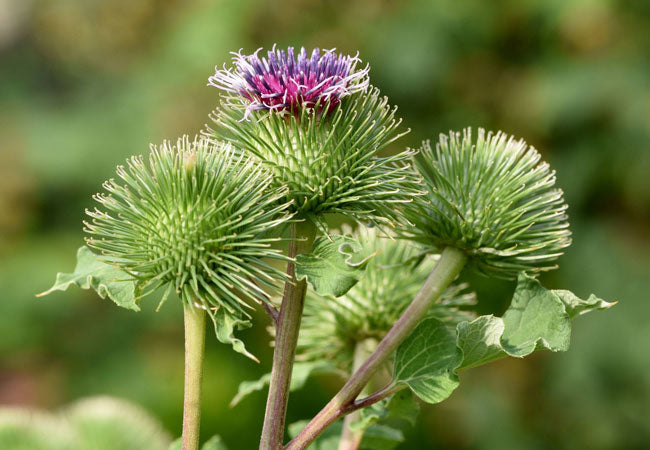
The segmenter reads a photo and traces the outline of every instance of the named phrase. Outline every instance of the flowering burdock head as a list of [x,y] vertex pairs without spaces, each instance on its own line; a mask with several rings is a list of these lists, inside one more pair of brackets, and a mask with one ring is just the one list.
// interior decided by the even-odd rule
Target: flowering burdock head
[[[305,361],[332,361],[340,370],[351,371],[356,345],[369,339],[379,341],[384,337],[408,306],[427,277],[438,259],[438,255],[427,255],[419,245],[406,240],[396,240],[380,236],[375,229],[360,228],[355,235],[367,253],[378,253],[367,265],[363,278],[344,295],[338,298],[321,296],[310,290],[307,295],[298,344],[297,359]],[[461,321],[473,319],[474,314],[461,308],[475,303],[475,295],[467,291],[465,283],[449,286],[439,302],[432,306],[427,315],[438,319],[453,327]]]
[[426,181],[427,195],[417,199],[408,213],[409,220],[415,224],[410,237],[434,250],[449,246],[459,248],[468,255],[469,261],[481,272],[505,278],[515,278],[519,271],[536,272],[555,268],[554,262],[571,242],[563,193],[555,187],[555,172],[551,171],[548,164],[540,161],[540,154],[522,140],[517,140],[501,132],[495,134],[479,129],[476,139],[472,138],[471,129],[466,129],[463,133],[451,132],[448,136],[442,135],[434,150],[427,141],[415,159],[416,168]]
[[86,225],[88,246],[96,250],[104,261],[115,265],[132,276],[143,295],[161,286],[167,286],[164,300],[172,289],[188,304],[206,309],[213,319],[217,311],[224,311],[232,317],[243,317],[249,302],[267,301],[268,295],[263,288],[273,286],[283,275],[268,265],[264,258],[283,258],[279,252],[269,247],[274,239],[267,237],[267,231],[288,221],[287,204],[278,201],[286,193],[271,187],[271,176],[249,159],[236,154],[228,144],[213,144],[204,138],[191,141],[185,136],[174,146],[167,142],[152,149],[148,160],[134,156],[116,170],[120,181],[111,179],[104,183],[105,192],[94,196],[101,206],[87,212],[91,219]]
[[215,69],[215,75],[209,78],[208,84],[240,97],[246,108],[247,113],[254,110],[299,111],[304,108],[314,108],[318,105],[327,107],[326,111],[330,112],[340,101],[341,97],[365,90],[368,85],[368,66],[358,70],[356,66],[361,61],[356,57],[338,54],[331,50],[314,49],[309,56],[304,46],[295,56],[294,47],[288,47],[287,51],[274,48],[267,52],[267,57],[258,57],[259,49],[251,55],[244,55],[240,52],[234,54],[234,68]]
[[397,131],[401,121],[395,117],[395,111],[376,89],[368,86],[367,69],[357,70],[358,58],[314,50],[310,59],[303,48],[296,59],[290,47],[286,52],[274,49],[267,58],[259,59],[255,54],[250,56],[236,55],[234,68],[219,71],[211,79],[211,84],[223,90],[221,105],[210,117],[217,126],[204,132],[211,138],[230,142],[239,150],[253,156],[272,173],[276,184],[289,187],[287,198],[294,201],[292,210],[324,227],[322,215],[328,213],[341,213],[365,222],[393,224],[403,219],[395,205],[410,202],[418,192],[418,176],[407,167],[413,152],[408,151],[386,158],[376,157],[377,151],[402,135]]

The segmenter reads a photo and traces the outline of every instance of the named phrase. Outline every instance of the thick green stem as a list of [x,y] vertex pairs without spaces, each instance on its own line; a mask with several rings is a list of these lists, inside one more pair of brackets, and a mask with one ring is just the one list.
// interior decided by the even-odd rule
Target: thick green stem
[[196,306],[185,304],[184,309],[185,341],[185,370],[184,393],[183,425],[182,434],[182,450],[199,450],[199,434],[200,428],[202,377],[205,342],[205,321],[206,311]]
[[[275,348],[264,422],[260,443],[260,450],[277,450],[281,448],[284,437],[285,420],[288,401],[290,384],[300,324],[303,311],[306,291],[306,281],[297,281],[295,274],[295,265],[290,261],[287,265],[287,275],[291,278],[285,285],[284,293],[276,325],[276,331]],[[289,256],[293,258],[302,253],[310,252],[312,248],[316,230],[313,224],[309,222],[291,224],[291,240],[289,248]]]
[[306,448],[323,430],[350,408],[356,398],[376,371],[381,367],[416,326],[433,304],[453,281],[465,265],[466,257],[464,253],[458,249],[452,247],[448,247],[443,250],[438,262],[412,302],[371,355],[352,376],[338,393],[286,447],[287,450],[297,450]]
[[[354,430],[349,427],[360,419],[360,411],[355,411],[345,416],[341,438],[339,445],[338,450],[357,450],[361,443],[364,432],[362,429]],[[376,347],[378,343],[373,339],[367,339],[356,343],[355,347],[353,365],[353,372],[359,369],[363,363]],[[362,390],[361,394],[367,393],[369,389],[367,388]]]

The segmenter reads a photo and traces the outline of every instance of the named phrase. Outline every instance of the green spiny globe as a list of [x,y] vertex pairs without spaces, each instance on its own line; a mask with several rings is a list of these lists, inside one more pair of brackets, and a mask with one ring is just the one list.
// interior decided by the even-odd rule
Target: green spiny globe
[[479,129],[476,140],[472,139],[471,129],[466,129],[463,133],[451,132],[448,137],[442,134],[434,150],[426,141],[415,159],[415,167],[424,178],[427,195],[418,198],[408,210],[408,220],[414,224],[409,237],[434,250],[452,246],[462,250],[468,255],[469,263],[483,273],[505,278],[515,278],[519,271],[536,272],[555,268],[554,262],[571,242],[568,220],[562,190],[555,188],[555,174],[534,148],[501,132],[493,133]]
[[419,177],[410,169],[409,162],[413,152],[409,151],[382,158],[375,156],[379,150],[402,135],[397,131],[401,121],[395,117],[395,109],[389,106],[385,97],[381,97],[377,89],[368,88],[338,100],[336,105],[316,103],[315,107],[289,111],[259,110],[249,111],[236,95],[227,94],[222,97],[222,104],[211,117],[217,127],[206,131],[207,136],[228,141],[238,148],[256,158],[273,173],[276,185],[288,186],[287,198],[293,201],[292,210],[310,219],[325,229],[322,214],[341,213],[360,221],[392,226],[403,221],[399,205],[410,202],[419,192]]
[[[354,234],[368,253],[378,252],[369,263],[361,280],[341,297],[321,296],[310,290],[307,296],[297,350],[297,360],[310,361],[331,361],[341,370],[349,372],[352,367],[356,345],[368,339],[381,340],[408,306],[432,270],[437,260],[437,255],[427,255],[420,246],[409,241],[381,237],[375,228],[361,228]],[[475,304],[475,294],[467,292],[465,284],[456,284],[448,288],[439,302],[432,306],[426,317],[436,317],[453,327],[462,320],[471,320],[475,315],[458,307]]]
[[271,248],[271,244],[278,239],[268,237],[268,231],[288,221],[288,204],[279,200],[287,194],[284,190],[272,187],[272,176],[242,154],[236,155],[229,145],[184,137],[174,146],[167,142],[159,147],[153,146],[147,162],[140,156],[127,159],[127,165],[118,167],[117,172],[120,182],[110,179],[102,185],[106,191],[95,196],[101,207],[87,213],[93,220],[85,222],[89,246],[99,252],[103,259],[128,273],[136,280],[141,292],[167,285],[164,300],[173,288],[185,302],[205,308],[213,318],[218,307],[240,318],[249,299],[256,302],[268,300],[264,286],[272,287],[283,275],[265,262],[265,258],[285,259],[280,252]]

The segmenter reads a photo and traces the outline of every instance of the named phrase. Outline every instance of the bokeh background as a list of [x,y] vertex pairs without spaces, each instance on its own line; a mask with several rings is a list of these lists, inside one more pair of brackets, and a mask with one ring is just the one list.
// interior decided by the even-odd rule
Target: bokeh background
[[[87,395],[111,394],[136,402],[155,415],[172,435],[180,435],[183,355],[181,307],[172,301],[155,314],[155,299],[144,304],[141,314],[123,310],[89,292],[74,289],[37,300],[33,295],[50,287],[57,271],[71,271],[82,239],[81,221],[94,193],[128,155],[146,153],[149,143],[199,132],[217,101],[217,90],[205,85],[215,66],[229,61],[231,50],[288,45],[333,48],[356,54],[372,65],[371,79],[390,99],[412,131],[388,152],[467,126],[484,126],[527,138],[555,168],[570,207],[574,243],[560,260],[561,268],[542,277],[547,286],[620,301],[615,308],[575,320],[571,351],[564,354],[541,353],[524,360],[504,360],[463,374],[460,388],[444,404],[426,407],[401,449],[643,449],[650,444],[650,3],[646,0],[407,0],[304,0],[272,1],[240,0],[0,0],[0,405],[23,405],[51,409]],[[242,334],[262,364],[243,359],[208,335],[203,434],[220,433],[233,450],[256,448],[266,396],[258,393],[231,410],[227,407],[240,380],[257,378],[269,369],[271,357],[265,317],[259,314],[256,327]],[[292,397],[288,423],[312,416],[337,389],[338,379],[317,378]],[[508,303],[514,285],[471,276],[480,299],[479,312],[501,313]]]

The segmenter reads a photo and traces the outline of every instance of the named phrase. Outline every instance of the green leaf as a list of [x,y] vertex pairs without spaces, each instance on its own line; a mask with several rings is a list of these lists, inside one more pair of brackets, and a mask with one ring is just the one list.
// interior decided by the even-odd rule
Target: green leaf
[[240,403],[246,397],[255,392],[260,391],[264,389],[269,385],[270,381],[271,373],[267,373],[261,376],[258,380],[243,381],[239,384],[237,393],[228,406],[233,407]]
[[[291,391],[302,389],[311,375],[319,373],[329,373],[338,372],[337,369],[327,362],[295,362],[293,369],[290,387]],[[271,373],[267,373],[257,380],[251,381],[244,381],[240,383],[237,393],[230,403],[230,407],[236,406],[239,402],[252,393],[264,389],[269,385]]]
[[420,408],[419,404],[415,400],[412,392],[408,390],[401,390],[389,398],[381,401],[363,409],[360,412],[360,420],[350,425],[350,429],[355,430],[365,430],[374,424],[386,420],[407,422],[411,427],[415,425]]
[[364,433],[363,439],[360,448],[362,450],[392,450],[405,440],[402,431],[392,427],[378,423],[368,428]]
[[243,342],[239,339],[234,337],[234,331],[249,328],[253,325],[249,320],[242,319],[225,310],[223,307],[219,307],[214,313],[210,314],[214,324],[217,339],[222,343],[231,345],[234,350],[239,353],[244,355],[257,362],[260,362],[256,357],[247,351]]
[[505,326],[502,318],[487,315],[481,316],[470,322],[465,321],[458,324],[457,329],[457,345],[463,352],[463,359],[462,364],[458,368],[467,368],[481,365],[503,356],[505,354],[502,348],[501,341]]
[[140,310],[136,296],[136,283],[132,276],[125,272],[118,269],[114,266],[103,262],[86,246],[81,246],[77,252],[77,263],[73,273],[57,273],[55,284],[48,290],[37,296],[47,295],[57,290],[64,291],[71,285],[75,285],[83,289],[94,289],[101,298],[109,298],[119,306],[136,311]]
[[297,255],[296,275],[299,280],[306,279],[314,291],[322,295],[342,296],[347,292],[359,281],[368,262],[375,255],[364,253],[362,245],[350,236],[342,235],[332,235],[328,237],[324,236],[319,237],[315,240],[312,253]]
[[394,380],[407,384],[418,397],[429,403],[437,403],[447,398],[457,386],[459,382],[454,370],[462,362],[462,354],[456,343],[456,334],[442,322],[434,318],[427,318],[421,322],[398,348],[394,363]]
[[511,356],[520,357],[526,356],[537,348],[544,348],[554,351],[564,351],[568,350],[570,339],[570,319],[561,301],[553,292],[543,288],[537,280],[522,273],[518,279],[518,284],[510,306],[503,316],[504,330],[501,341],[504,350]]
[[420,405],[415,399],[413,393],[408,390],[402,390],[391,397],[388,403],[387,408],[389,413],[387,419],[393,419],[407,422],[411,426],[415,426],[420,409]]
[[430,403],[437,403],[447,398],[458,384],[457,371],[484,364],[504,356],[523,357],[538,349],[547,349],[553,351],[566,351],[569,346],[571,328],[570,324],[571,318],[590,311],[606,309],[616,304],[606,302],[592,295],[585,301],[568,291],[555,291],[546,289],[535,279],[521,272],[511,305],[501,318],[489,315],[480,317],[470,322],[465,321],[458,324],[454,332],[435,319],[427,319],[420,323],[398,349],[395,357],[394,380],[406,384],[423,400]]

